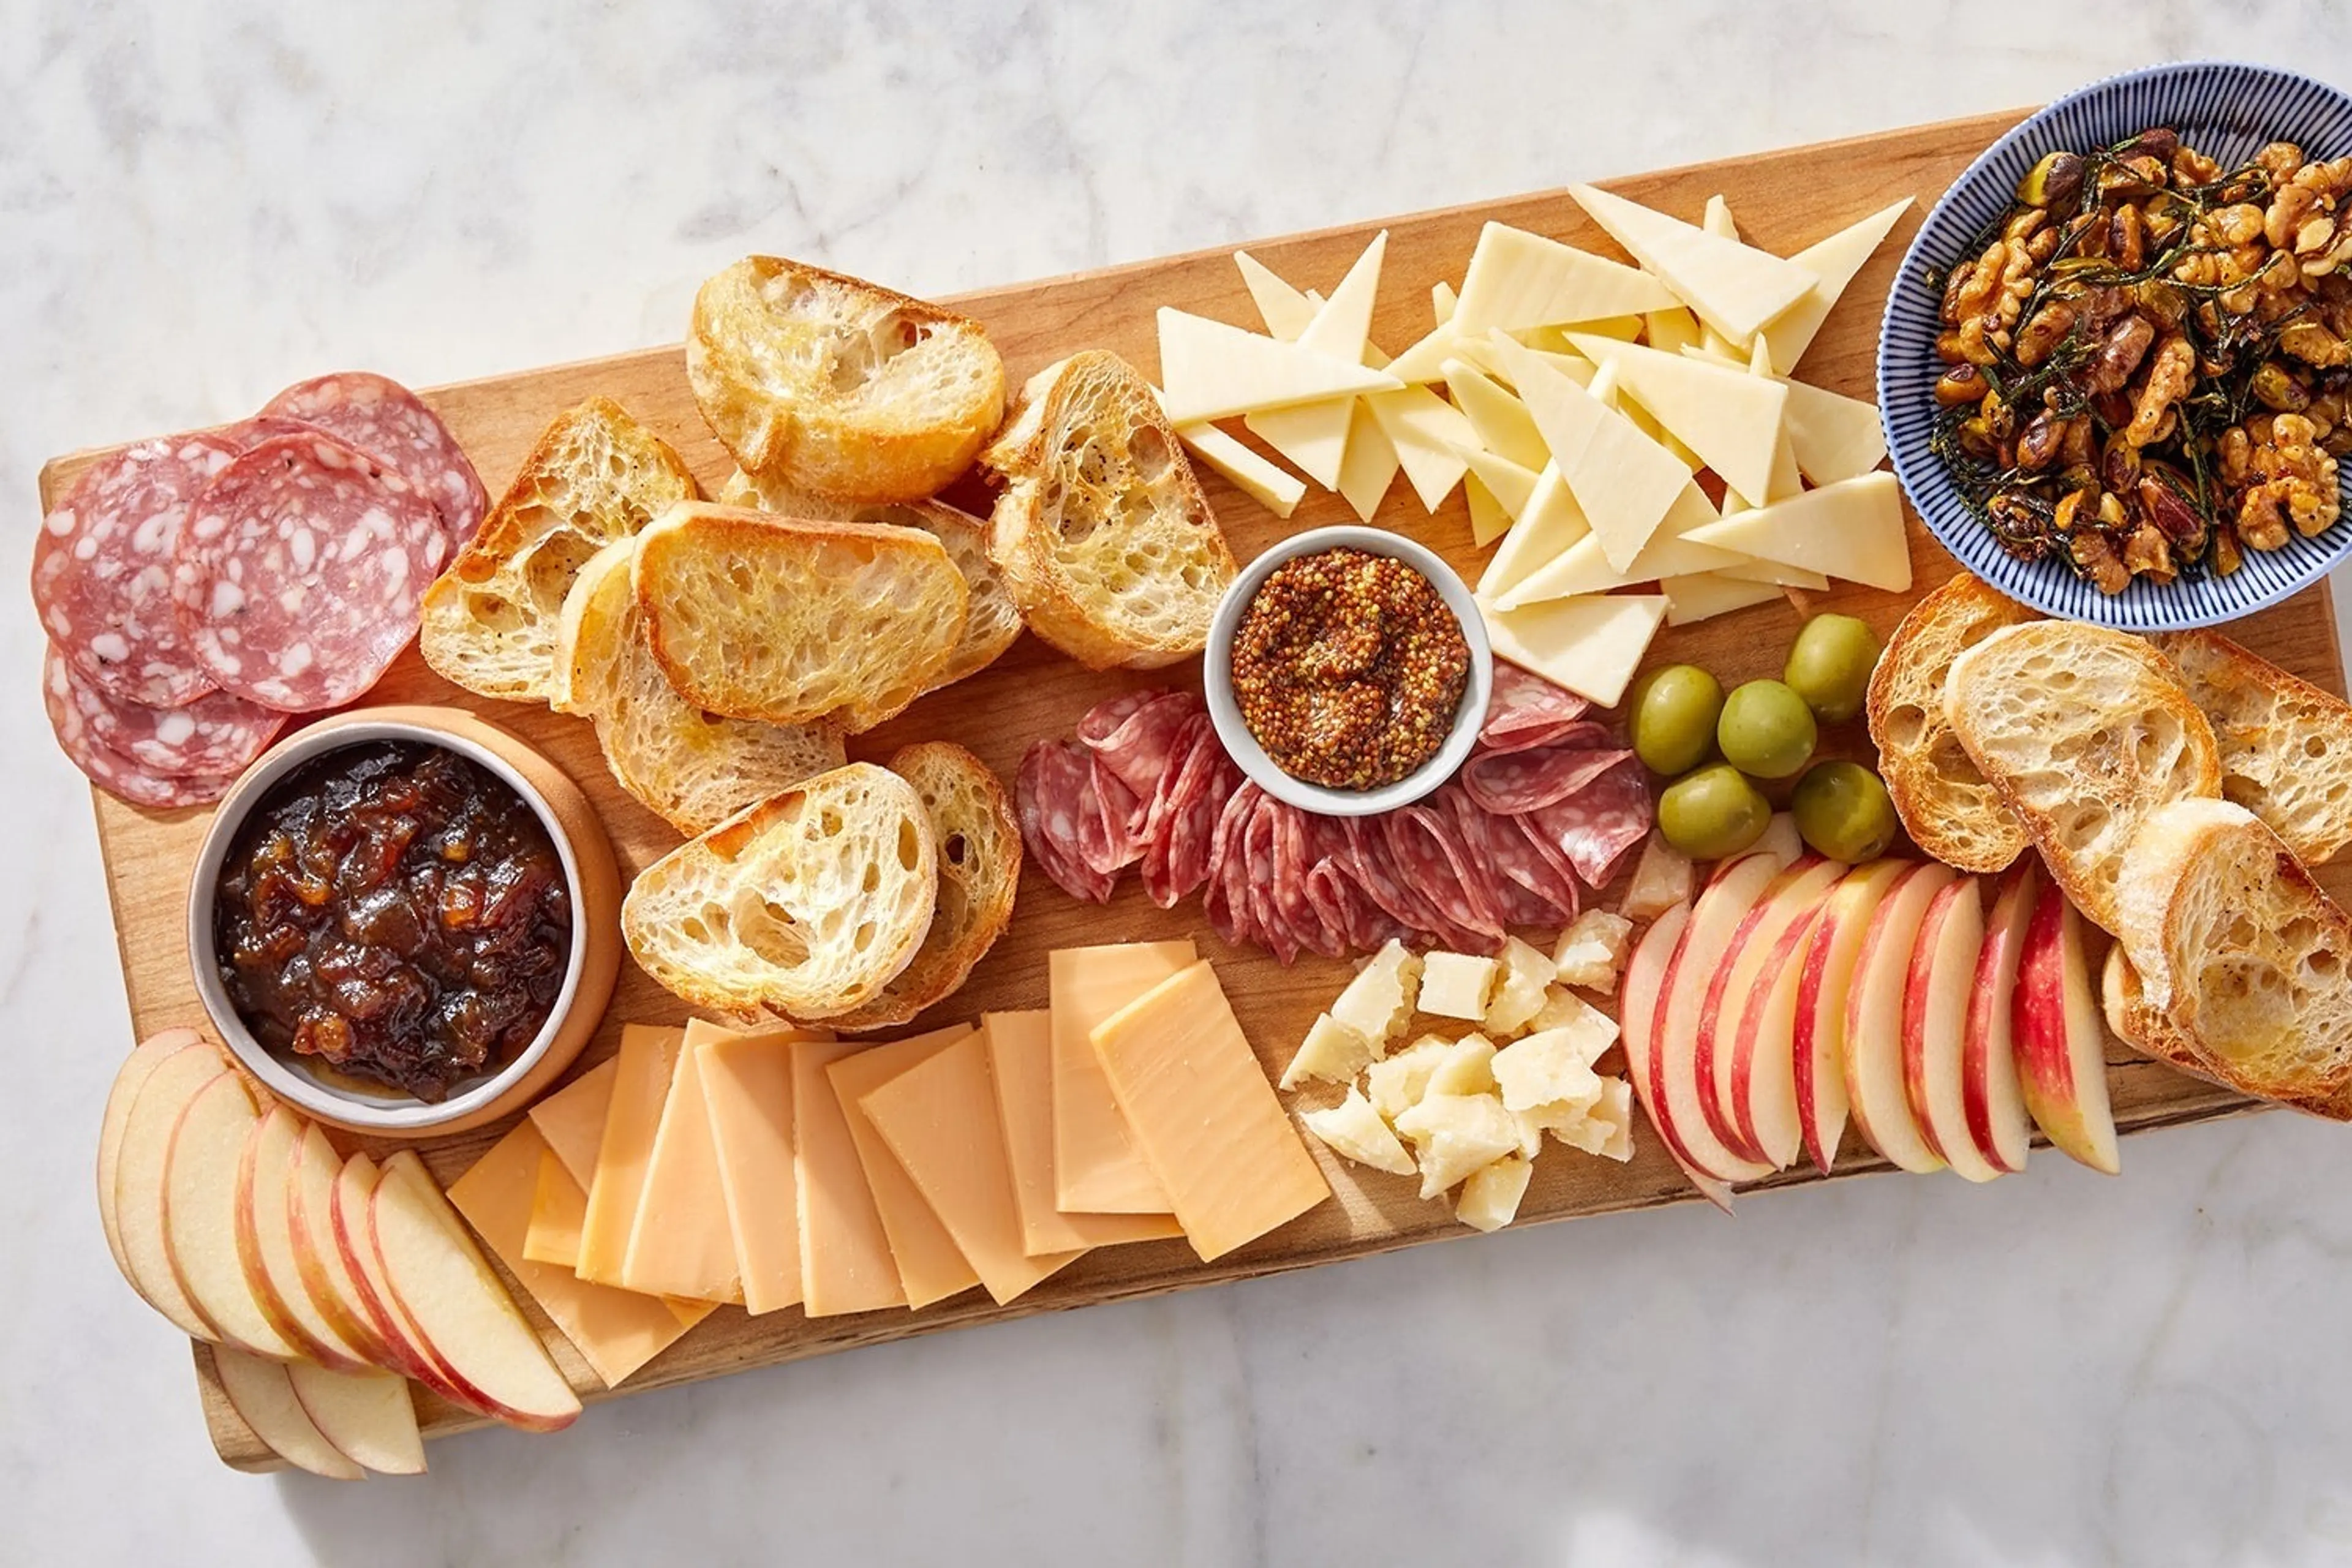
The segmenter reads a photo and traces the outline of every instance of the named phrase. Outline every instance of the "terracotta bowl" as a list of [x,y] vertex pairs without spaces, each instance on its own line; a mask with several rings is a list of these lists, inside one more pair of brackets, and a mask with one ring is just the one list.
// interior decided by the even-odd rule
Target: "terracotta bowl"
[[[617,977],[621,946],[618,919],[622,885],[609,840],[583,793],[558,766],[515,737],[460,709],[423,706],[389,706],[355,710],[309,726],[278,743],[253,765],[221,803],[198,855],[190,889],[186,932],[196,986],[216,1031],[237,1058],[268,1090],[320,1121],[353,1131],[393,1138],[436,1135],[475,1127],[519,1111],[549,1088],[580,1054],[604,1016]],[[497,1071],[461,1083],[438,1103],[339,1074],[316,1058],[266,1048],[250,1033],[220,982],[213,935],[215,890],[228,850],[249,813],[288,773],[322,754],[362,742],[412,742],[452,751],[483,766],[515,790],[545,826],[564,868],[572,916],[572,948],[562,988],[547,1021],[527,1047]]]

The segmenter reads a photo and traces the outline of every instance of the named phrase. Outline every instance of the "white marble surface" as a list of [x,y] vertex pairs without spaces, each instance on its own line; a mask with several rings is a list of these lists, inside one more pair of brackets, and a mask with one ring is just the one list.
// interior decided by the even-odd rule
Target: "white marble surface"
[[[35,698],[37,633],[20,595],[0,595],[0,1016],[9,1064],[0,1147],[0,1561],[32,1563],[2321,1563],[2352,1561],[2351,1132],[2279,1115],[2132,1141],[2118,1182],[2047,1158],[1996,1189],[1888,1176],[1750,1203],[1735,1224],[1697,1207],[1534,1230],[1190,1296],[908,1343],[604,1405],[556,1438],[488,1434],[437,1446],[430,1479],[356,1487],[231,1474],[203,1438],[184,1349],[112,1276],[88,1195],[90,1140],[127,1026],[85,793],[50,745]],[[1728,4],[936,7],[914,4],[289,6],[0,0],[0,580],[23,581],[37,462],[50,452],[237,416],[301,374],[360,363],[423,384],[675,340],[697,279],[752,247],[810,256],[924,291],[987,283],[2042,100],[2096,74],[2170,55],[2258,56],[2352,79],[2352,19],[2335,3]]]

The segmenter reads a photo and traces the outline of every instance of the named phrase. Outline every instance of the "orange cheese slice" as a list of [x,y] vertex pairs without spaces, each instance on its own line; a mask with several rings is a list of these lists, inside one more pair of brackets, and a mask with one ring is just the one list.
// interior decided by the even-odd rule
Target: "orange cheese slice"
[[587,1184],[588,1200],[576,1272],[583,1279],[621,1287],[628,1245],[643,1197],[656,1136],[683,1039],[683,1029],[629,1025],[624,1026],[610,1107],[604,1125],[594,1173]]
[[793,1044],[814,1037],[786,1028],[745,1035],[697,1022],[688,1026],[686,1050],[697,1056],[744,1306],[754,1315],[797,1304],[803,1300],[797,1177],[793,1145]]
[[702,1079],[694,1024],[689,1024],[682,1039],[647,1162],[642,1192],[618,1281],[630,1289],[719,1301],[740,1300],[740,1280]]
[[979,1275],[858,1105],[864,1095],[973,1032],[970,1025],[956,1025],[902,1041],[859,1049],[831,1063],[826,1069],[876,1205],[908,1305],[919,1309],[980,1284]]
[[1091,1030],[1122,1006],[1195,961],[1198,953],[1190,941],[1057,950],[1050,955],[1055,1184],[1057,1205],[1066,1212],[1165,1214],[1171,1212],[1170,1197],[1137,1149],[1088,1041]]
[[984,1019],[980,1034],[966,1034],[863,1094],[857,1103],[999,1306],[1006,1304],[1078,1257],[1084,1247],[1031,1258],[1025,1251],[1009,1163],[1002,1142],[986,1039],[991,1022]]
[[1145,1158],[1168,1192],[1187,1237],[1202,1261],[1213,1260],[1313,1207],[1329,1196],[1327,1184],[1284,1111],[1209,963],[1203,960],[1155,987],[1096,1026],[1091,1039],[1111,1089]]
[[906,1294],[845,1112],[825,1073],[829,1064],[861,1049],[860,1042],[802,1042],[792,1045],[792,1090],[802,1280],[806,1316],[815,1318],[907,1305]]
[[1130,1241],[1179,1237],[1183,1232],[1171,1215],[1065,1214],[1058,1208],[1055,1184],[1052,1046],[1049,1014],[1042,1009],[987,1015],[982,1026],[996,1097],[998,1116],[1025,1252],[1034,1257]]
[[586,1194],[551,1148],[541,1158],[530,1211],[529,1232],[523,1244],[523,1255],[533,1261],[568,1268],[576,1268],[582,1232],[586,1212]]
[[575,1183],[584,1191],[593,1179],[618,1068],[618,1058],[613,1057],[531,1106],[529,1116]]

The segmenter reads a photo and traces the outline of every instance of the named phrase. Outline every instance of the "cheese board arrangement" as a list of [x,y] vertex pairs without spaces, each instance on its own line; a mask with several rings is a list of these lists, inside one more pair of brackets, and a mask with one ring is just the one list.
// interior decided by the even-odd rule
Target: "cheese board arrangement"
[[675,347],[425,392],[352,371],[299,383],[247,421],[53,461],[33,576],[58,743],[91,779],[138,1044],[99,1119],[100,1220],[128,1284],[192,1341],[210,1431],[226,1463],[353,1478],[422,1470],[429,1438],[492,1421],[552,1432],[593,1400],[935,1330],[1218,1283],[1502,1227],[1893,1168],[1993,1181],[2043,1150],[2116,1174],[2125,1134],[2273,1105],[2352,1121],[2352,720],[2322,573],[2352,543],[2338,501],[2352,362],[2352,112],[2331,89],[2251,68],[2176,66],[2097,85],[2046,110],[1894,132],[929,302],[792,259],[748,257],[708,280]]

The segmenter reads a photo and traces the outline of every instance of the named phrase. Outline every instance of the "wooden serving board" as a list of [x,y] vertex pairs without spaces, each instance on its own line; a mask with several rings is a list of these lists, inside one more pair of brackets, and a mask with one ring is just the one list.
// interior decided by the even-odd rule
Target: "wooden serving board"
[[[1470,1233],[1404,1179],[1360,1171],[1318,1149],[1336,1198],[1216,1264],[1202,1265],[1181,1240],[1101,1249],[1002,1310],[976,1289],[937,1307],[810,1321],[795,1309],[756,1319],[722,1308],[623,1387],[630,1393],[928,1331],[1255,1277]],[[1869,398],[1881,304],[1906,241],[1949,182],[2020,114],[2000,114],[1631,178],[1612,189],[1694,219],[1707,195],[1723,193],[1751,241],[1783,255],[1904,195],[1918,203],[1854,282],[1801,366],[1802,380]],[[1192,937],[1214,963],[1268,1072],[1276,1073],[1349,973],[1344,963],[1306,956],[1287,971],[1256,950],[1231,950],[1208,930],[1196,900],[1166,912],[1148,902],[1131,876],[1107,910],[1072,900],[1031,868],[1012,928],[958,994],[926,1024],[1046,1004],[1049,950],[1109,941]],[[1254,327],[1257,321],[1226,248],[968,295],[956,302],[986,322],[1015,383],[1077,347],[1106,346],[1156,373],[1155,309],[1167,304]],[[427,394],[495,491],[510,479],[539,431],[557,411],[594,393],[613,397],[674,444],[714,494],[732,465],[698,415],[677,346],[450,386]],[[1613,247],[1565,195],[1555,191],[1253,244],[1248,248],[1299,287],[1330,288],[1377,228],[1391,233],[1375,338],[1394,352],[1427,330],[1432,283],[1460,279],[1481,225],[1497,219],[1612,255]],[[183,936],[189,874],[208,812],[148,813],[97,794],[97,816],[130,1005],[140,1035],[201,1019]],[[993,667],[853,742],[852,754],[875,759],[914,739],[949,738],[971,747],[1008,781],[1031,741],[1067,734],[1089,705],[1123,688],[1198,680],[1198,669],[1092,675],[1026,637]],[[625,874],[674,846],[677,836],[613,784],[585,721],[454,691],[410,651],[371,695],[371,702],[457,702],[517,732],[570,771],[602,810]],[[1538,1161],[1519,1224],[1686,1201],[1696,1195],[1643,1126],[1627,1166],[1559,1151]],[[1799,617],[1780,604],[1661,634],[1651,658],[1703,663],[1726,683],[1775,674]],[[2108,1057],[2116,1121],[2126,1133],[2241,1112],[2254,1103],[2113,1046]],[[2332,691],[2344,689],[2333,616],[2324,584],[2231,629],[2257,652]],[[1239,557],[1303,528],[1355,520],[1339,498],[1314,489],[1291,521],[1279,520],[1202,470]],[[1423,539],[1475,578],[1477,561],[1460,493],[1426,517],[1400,476],[1376,521]],[[626,964],[609,1016],[581,1065],[610,1056],[624,1021],[677,1021],[683,1005]],[[273,1458],[222,1397],[207,1350],[196,1351],[210,1432],[224,1460],[244,1469],[273,1468]],[[1913,598],[1841,584],[1818,599],[1888,634]],[[424,1144],[425,1159],[444,1184],[460,1174],[510,1123]],[[1956,567],[1914,519],[1912,550],[1919,594],[1945,581]],[[567,1342],[527,1306],[584,1399],[609,1396]],[[479,1424],[420,1392],[419,1409],[428,1436]],[[44,508],[97,453],[57,458],[41,474]],[[1836,1171],[1840,1176],[1887,1168],[1849,1134]],[[1869,756],[1859,725],[1824,735],[1825,751]],[[2337,897],[2352,892],[2352,866],[2321,873]],[[1762,1184],[1785,1187],[1821,1179],[1807,1167]]]

